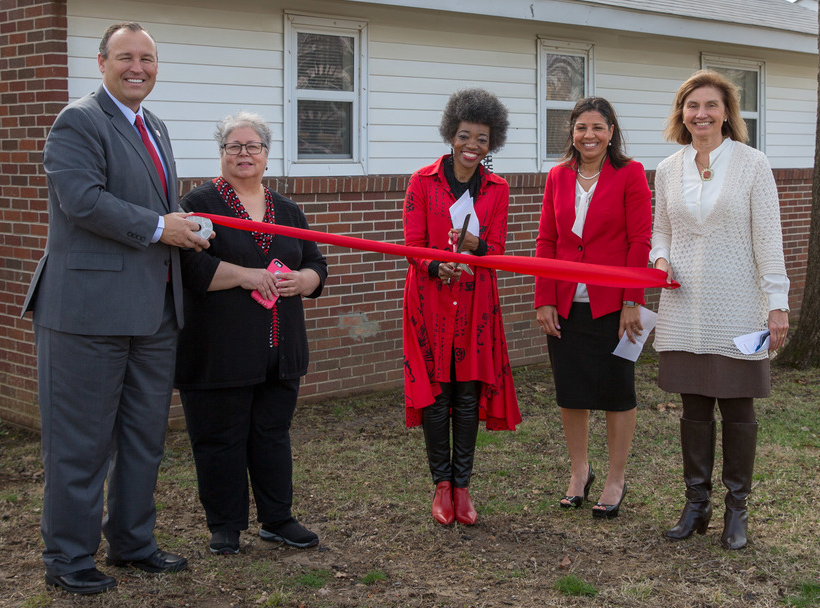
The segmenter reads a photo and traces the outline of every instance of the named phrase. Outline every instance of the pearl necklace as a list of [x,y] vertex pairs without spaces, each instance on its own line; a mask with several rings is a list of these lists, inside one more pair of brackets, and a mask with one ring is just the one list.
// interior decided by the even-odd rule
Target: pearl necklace
[[586,176],[581,173],[580,174],[580,169],[577,173],[579,177],[584,178],[582,179],[590,180],[595,178],[599,176],[602,170],[600,170],[595,174],[591,176]]
[[602,171],[605,159],[602,159],[600,167],[598,172],[591,176],[586,176],[582,174],[580,170],[581,165],[579,161],[577,167],[576,172],[578,176],[586,180],[590,180],[594,179],[600,175]]

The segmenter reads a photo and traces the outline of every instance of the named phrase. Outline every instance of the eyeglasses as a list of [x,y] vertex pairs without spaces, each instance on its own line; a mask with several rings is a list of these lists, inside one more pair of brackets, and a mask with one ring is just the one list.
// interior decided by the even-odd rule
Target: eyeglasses
[[249,155],[259,155],[267,146],[261,142],[251,142],[246,144],[231,143],[223,145],[222,148],[227,155],[239,155],[244,148]]

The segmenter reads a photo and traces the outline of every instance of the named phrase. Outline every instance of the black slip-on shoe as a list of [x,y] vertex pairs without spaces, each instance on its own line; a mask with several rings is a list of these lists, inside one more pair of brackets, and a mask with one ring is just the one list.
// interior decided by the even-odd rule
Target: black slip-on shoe
[[114,578],[104,574],[95,568],[89,568],[62,575],[51,575],[46,572],[45,581],[48,586],[59,587],[69,592],[82,595],[100,593],[111,589],[117,586],[117,582]]

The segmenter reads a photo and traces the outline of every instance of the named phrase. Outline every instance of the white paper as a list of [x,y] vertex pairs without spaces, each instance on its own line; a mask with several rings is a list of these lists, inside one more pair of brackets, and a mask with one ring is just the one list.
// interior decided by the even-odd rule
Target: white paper
[[634,336],[637,343],[632,343],[625,332],[612,354],[636,362],[650,333],[655,327],[658,314],[640,305],[640,320],[643,327],[641,335]]
[[[468,189],[449,209],[452,223],[455,229],[460,230],[468,213],[470,217],[467,229],[473,236],[478,236],[480,229],[479,222],[475,211],[472,197]],[[471,274],[472,272],[468,265],[463,265],[464,270]],[[461,251],[467,255],[473,255],[473,253],[468,251]]]
[[738,349],[744,354],[753,354],[757,352],[769,350],[770,340],[769,330],[761,330],[763,331],[754,332],[734,338],[733,340]]

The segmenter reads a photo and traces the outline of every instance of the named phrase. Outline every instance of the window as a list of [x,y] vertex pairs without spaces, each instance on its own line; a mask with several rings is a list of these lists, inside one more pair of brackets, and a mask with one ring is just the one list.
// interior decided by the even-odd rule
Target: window
[[539,166],[546,161],[556,161],[562,154],[567,143],[568,121],[572,110],[578,100],[592,94],[591,88],[590,67],[592,55],[592,45],[586,44],[539,40],[538,90],[539,94],[538,106],[539,116]]
[[746,124],[749,137],[748,144],[753,147],[764,150],[765,131],[763,123],[763,97],[761,93],[763,89],[763,63],[758,61],[737,59],[730,59],[711,56],[702,56],[702,67],[716,71],[726,77],[739,88],[740,96],[740,103],[741,115]]
[[285,41],[285,135],[284,150],[286,175],[294,176],[366,174],[366,104],[365,90],[367,31],[365,23],[345,20],[290,14],[286,14]]

